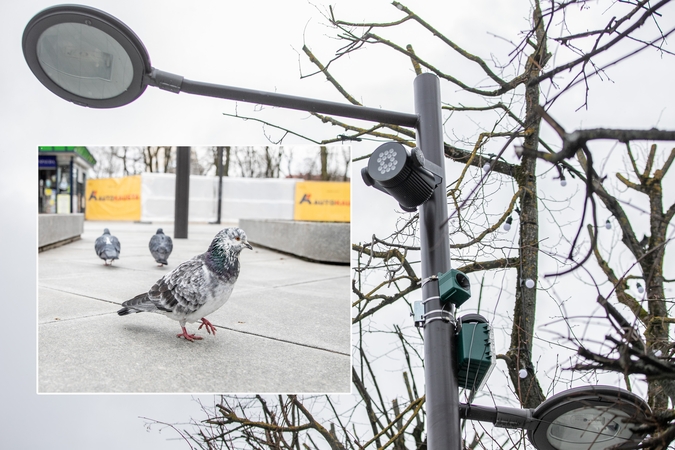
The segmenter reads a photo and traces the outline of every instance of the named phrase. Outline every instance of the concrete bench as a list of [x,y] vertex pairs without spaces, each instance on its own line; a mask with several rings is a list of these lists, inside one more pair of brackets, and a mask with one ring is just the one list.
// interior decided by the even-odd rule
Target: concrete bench
[[84,214],[38,214],[38,250],[42,251],[62,245],[73,241],[79,239],[84,230]]
[[248,240],[253,244],[257,244],[267,248],[290,254],[313,261],[328,263],[349,264],[350,260],[350,223],[298,221],[284,220],[240,219],[239,226],[246,232]]

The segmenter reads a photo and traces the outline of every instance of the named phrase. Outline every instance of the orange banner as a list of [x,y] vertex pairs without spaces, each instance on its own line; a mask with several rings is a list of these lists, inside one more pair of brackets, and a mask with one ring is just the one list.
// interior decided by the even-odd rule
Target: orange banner
[[122,178],[113,178],[91,179],[87,180],[86,193],[86,199],[85,220],[121,220],[138,221],[141,217],[141,176],[130,176]]
[[311,221],[340,222],[350,222],[350,182],[335,182],[303,181],[296,184],[295,191],[294,214],[294,220]]

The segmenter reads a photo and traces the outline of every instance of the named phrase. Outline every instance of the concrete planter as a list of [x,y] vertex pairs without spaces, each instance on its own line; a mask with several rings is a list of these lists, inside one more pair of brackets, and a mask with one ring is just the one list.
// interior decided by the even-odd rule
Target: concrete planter
[[314,261],[329,263],[350,264],[350,223],[321,222],[278,220],[240,219],[239,226],[246,232],[248,240],[252,243]]
[[84,230],[84,214],[38,214],[38,245],[39,251],[43,251],[79,239]]

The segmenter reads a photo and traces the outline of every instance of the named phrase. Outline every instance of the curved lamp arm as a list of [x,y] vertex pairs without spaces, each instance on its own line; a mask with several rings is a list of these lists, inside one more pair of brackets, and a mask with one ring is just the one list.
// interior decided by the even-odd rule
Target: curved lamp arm
[[496,426],[501,428],[522,429],[530,429],[536,422],[533,416],[533,409],[522,409],[510,407],[498,406],[489,406],[466,404],[460,404],[460,416],[465,419],[492,423]]
[[344,117],[403,126],[416,127],[418,120],[418,115],[362,106],[334,102],[250,89],[202,82],[185,79],[181,76],[162,71],[154,68],[146,77],[147,85],[153,86],[176,93],[182,92],[197,95],[279,107],[310,112],[329,114]]

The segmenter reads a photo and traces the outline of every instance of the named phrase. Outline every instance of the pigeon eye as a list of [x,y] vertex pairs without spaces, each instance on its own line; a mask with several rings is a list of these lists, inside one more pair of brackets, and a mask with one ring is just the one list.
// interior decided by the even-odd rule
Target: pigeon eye
[[239,241],[242,239],[239,237],[234,238],[238,241]]

